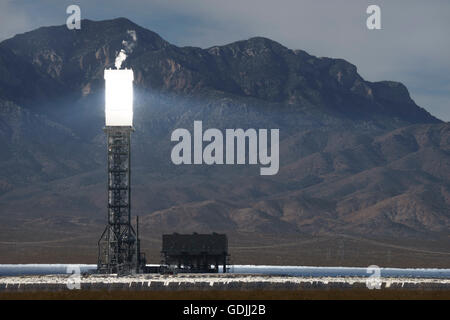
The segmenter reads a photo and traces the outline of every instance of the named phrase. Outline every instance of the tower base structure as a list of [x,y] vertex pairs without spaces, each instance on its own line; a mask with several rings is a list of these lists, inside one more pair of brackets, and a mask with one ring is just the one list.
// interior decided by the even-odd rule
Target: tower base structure
[[108,150],[107,154],[108,194],[108,208],[107,225],[98,242],[98,260],[97,269],[98,273],[102,273],[123,275],[137,273],[141,273],[144,271],[146,262],[145,255],[140,252],[139,227],[139,222],[137,217],[136,222],[136,232],[131,223],[131,218],[130,159],[130,140],[133,127],[129,126],[107,126],[104,130],[107,136],[107,146]]

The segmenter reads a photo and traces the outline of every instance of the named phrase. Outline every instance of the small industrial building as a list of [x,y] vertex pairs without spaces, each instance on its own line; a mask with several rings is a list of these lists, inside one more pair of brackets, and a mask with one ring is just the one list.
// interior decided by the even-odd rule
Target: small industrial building
[[228,243],[226,235],[214,233],[210,234],[179,234],[175,233],[173,234],[166,234],[162,236],[162,249],[161,253],[163,260],[163,264],[167,267],[172,268],[176,268],[177,272],[219,273],[219,265],[222,265],[224,274],[226,270],[228,255]]

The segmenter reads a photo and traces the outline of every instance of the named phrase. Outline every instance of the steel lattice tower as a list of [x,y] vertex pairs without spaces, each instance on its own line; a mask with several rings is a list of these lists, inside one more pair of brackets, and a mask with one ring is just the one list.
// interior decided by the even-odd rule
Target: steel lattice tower
[[99,241],[98,271],[101,273],[115,273],[119,274],[140,273],[145,265],[145,259],[140,252],[140,241],[131,223],[131,215],[130,206],[131,202],[130,177],[130,142],[132,127],[122,126],[109,126],[104,129],[107,135],[108,153],[107,163],[108,179],[108,223]]
[[[107,225],[98,242],[98,273],[115,273],[119,274],[140,273],[145,267],[145,258],[140,252],[140,243],[138,234],[133,228],[131,222],[131,193],[130,150],[131,134],[133,130],[133,81],[134,77],[132,69],[105,69],[104,75],[105,79],[105,122],[106,126],[104,130],[107,136],[107,171],[108,179],[107,190],[108,194],[107,215]],[[136,222],[138,232],[138,218]]]

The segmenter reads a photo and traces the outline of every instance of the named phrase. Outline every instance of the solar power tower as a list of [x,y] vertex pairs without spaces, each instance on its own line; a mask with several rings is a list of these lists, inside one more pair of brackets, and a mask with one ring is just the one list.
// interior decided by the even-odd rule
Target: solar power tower
[[[145,257],[140,251],[140,240],[131,223],[131,179],[130,170],[131,148],[131,132],[133,132],[133,71],[129,69],[106,69],[104,73],[105,83],[105,126],[104,130],[107,136],[107,167],[108,181],[107,190],[108,194],[107,215],[107,225],[98,242],[98,264],[97,269],[99,273],[122,274],[142,273],[145,266]],[[136,224],[138,232],[138,218]]]

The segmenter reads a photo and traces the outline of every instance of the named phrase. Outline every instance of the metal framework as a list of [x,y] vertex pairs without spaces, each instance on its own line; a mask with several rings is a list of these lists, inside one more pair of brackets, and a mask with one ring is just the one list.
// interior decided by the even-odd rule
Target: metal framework
[[[98,266],[97,268],[99,273],[122,274],[141,273],[145,267],[145,257],[140,251],[140,243],[139,236],[132,226],[131,221],[130,158],[130,139],[133,128],[130,126],[106,126],[105,130],[107,137],[108,153],[107,160],[108,182],[108,223],[98,242]],[[137,230],[138,232],[138,219],[136,219]]]

